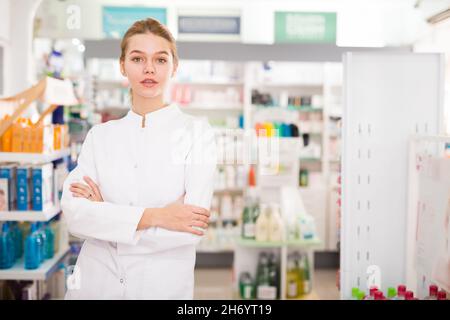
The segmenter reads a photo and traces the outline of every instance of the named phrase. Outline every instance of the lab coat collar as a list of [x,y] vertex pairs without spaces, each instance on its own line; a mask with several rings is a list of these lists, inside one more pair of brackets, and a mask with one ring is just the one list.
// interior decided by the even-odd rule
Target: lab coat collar
[[144,115],[140,115],[138,114],[130,108],[125,118],[132,123],[134,123],[137,125],[142,126],[143,118],[145,118],[146,127],[154,121],[160,122],[170,118],[172,116],[179,111],[178,106],[172,103],[165,107],[159,109],[155,111],[150,112]]

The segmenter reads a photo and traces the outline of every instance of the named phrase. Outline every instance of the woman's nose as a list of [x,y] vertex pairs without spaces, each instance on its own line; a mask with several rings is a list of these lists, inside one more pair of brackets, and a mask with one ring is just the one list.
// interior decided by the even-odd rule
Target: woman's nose
[[155,70],[154,65],[152,61],[150,61],[145,64],[144,72],[145,74],[149,73],[154,74],[155,72]]

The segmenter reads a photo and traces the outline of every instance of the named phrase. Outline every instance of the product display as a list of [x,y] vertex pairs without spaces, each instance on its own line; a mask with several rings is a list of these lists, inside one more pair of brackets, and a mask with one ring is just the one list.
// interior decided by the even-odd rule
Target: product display
[[311,274],[309,260],[308,255],[305,253],[296,252],[291,253],[288,257],[286,279],[286,297],[289,299],[295,299],[299,298],[304,295],[310,293],[312,288],[311,283]]
[[37,269],[45,260],[53,258],[56,250],[58,250],[57,241],[54,230],[59,224],[56,219],[52,222],[40,223],[41,222],[25,223],[21,223],[10,221],[3,222],[1,230],[0,239],[1,250],[0,251],[0,269],[11,269],[23,256],[24,260],[22,267],[26,269]]
[[[386,295],[375,286],[371,287],[367,296],[365,292],[356,287],[352,288],[352,293],[351,295],[353,300],[420,300],[414,297],[414,292],[407,289],[405,285],[399,285],[396,290],[394,287],[389,287],[387,290]],[[447,295],[445,291],[438,289],[438,286],[434,285],[429,285],[429,294],[422,300],[447,300]]]
[[[68,125],[64,124],[38,125],[33,125],[30,119],[20,118],[13,125],[9,127],[1,137],[1,151],[6,152],[44,153],[48,153],[59,150],[69,148],[69,130]],[[6,121],[9,116],[5,116],[2,121]]]
[[[39,211],[45,211],[53,207],[58,199],[55,199],[55,177],[52,163],[32,165],[13,163],[0,164],[0,194],[3,207],[0,211],[26,211],[30,210]],[[58,192],[63,189],[59,183]]]

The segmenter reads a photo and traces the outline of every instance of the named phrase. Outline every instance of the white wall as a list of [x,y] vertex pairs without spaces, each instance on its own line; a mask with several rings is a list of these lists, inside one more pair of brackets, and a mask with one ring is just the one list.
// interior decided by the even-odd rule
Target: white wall
[[33,69],[32,49],[33,29],[33,24],[35,12],[41,0],[7,0],[5,1],[0,1],[0,43],[4,48],[4,58],[2,62],[4,69],[4,85],[3,96],[9,96],[15,94],[31,86],[35,81]]
[[427,33],[422,36],[414,45],[414,51],[419,52],[440,52],[445,53],[445,77],[446,81],[445,86],[444,111],[446,132],[450,135],[450,39],[450,19],[433,26],[433,27],[429,29]]

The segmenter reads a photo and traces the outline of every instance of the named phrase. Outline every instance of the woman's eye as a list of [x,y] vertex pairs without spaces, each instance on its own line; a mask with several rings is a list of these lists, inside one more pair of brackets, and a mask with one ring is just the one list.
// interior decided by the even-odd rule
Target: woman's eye
[[133,62],[140,62],[144,60],[140,57],[135,57],[131,59]]
[[167,60],[163,58],[159,58],[157,59],[159,63],[165,63]]

